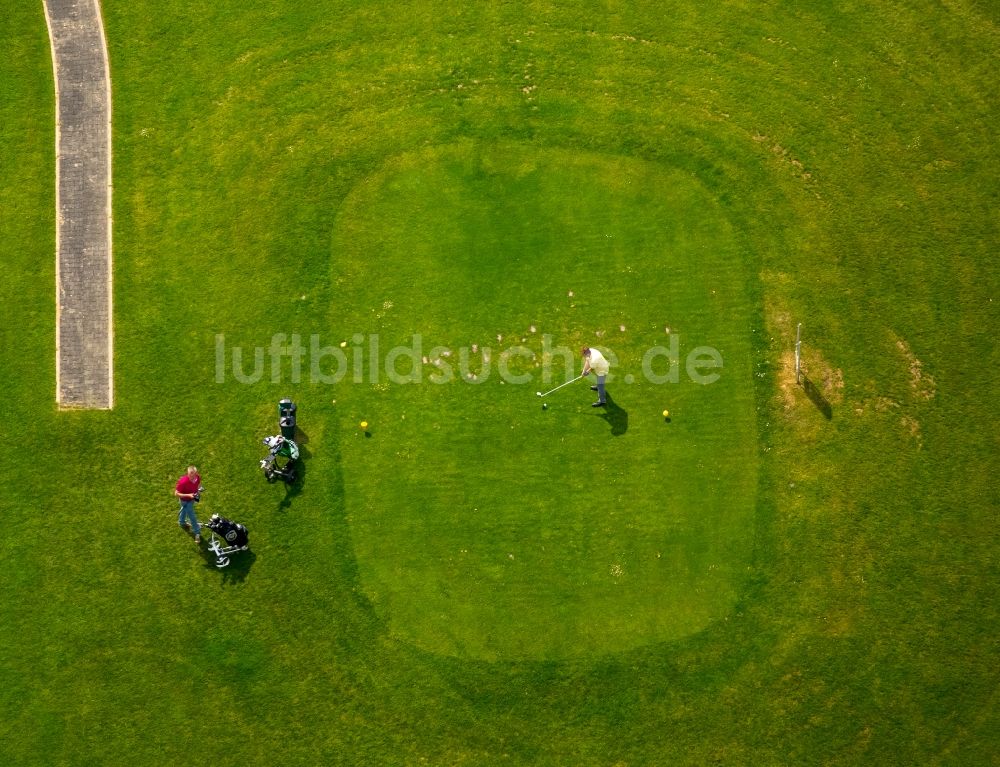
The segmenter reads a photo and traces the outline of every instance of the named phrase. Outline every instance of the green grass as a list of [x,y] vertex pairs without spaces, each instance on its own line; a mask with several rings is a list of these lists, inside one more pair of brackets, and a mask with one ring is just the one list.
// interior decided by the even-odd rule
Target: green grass
[[[745,577],[752,547],[757,468],[750,339],[753,316],[741,247],[722,211],[691,176],[619,157],[466,143],[402,157],[350,195],[338,216],[333,249],[334,281],[353,309],[334,308],[329,324],[357,330],[364,339],[345,350],[346,380],[363,369],[353,364],[354,349],[361,349],[367,387],[337,401],[345,434],[362,416],[371,420],[371,439],[355,429],[343,449],[346,507],[363,581],[393,634],[430,650],[464,657],[557,659],[614,652],[693,633],[729,613]],[[608,347],[618,359],[610,409],[597,414],[589,406],[594,398],[583,383],[553,396],[545,413],[534,394],[548,368],[554,385],[579,373],[579,348],[588,343]],[[713,384],[694,383],[687,372],[687,356],[710,342],[720,348],[724,367]],[[415,350],[376,381],[368,361],[374,336],[384,357],[393,344]],[[678,348],[677,383],[669,383],[669,326]],[[643,356],[657,346],[664,351],[644,372]],[[661,417],[663,407],[675,408],[671,424]],[[416,379],[414,385],[390,386],[398,379]],[[400,471],[401,462],[421,470]]]
[[[0,33],[0,224],[5,272],[0,284],[0,368],[6,373],[0,432],[19,443],[1,459],[0,760],[3,764],[738,765],[997,764],[998,757],[996,508],[997,294],[997,15],[985,4],[606,4],[597,9],[558,4],[152,3],[104,1],[115,95],[116,407],[111,413],[56,412],[54,403],[53,114],[51,68],[41,7],[11,9]],[[377,331],[383,350],[420,334],[425,349],[470,347],[555,344],[610,347],[621,358],[607,418],[594,413],[581,383],[556,393],[540,411],[541,368],[523,362],[530,384],[481,380],[415,384],[321,383],[281,365],[282,382],[216,382],[216,334],[250,354],[284,332],[352,353]],[[171,484],[190,460],[200,465],[208,488],[200,513],[222,512],[249,525],[253,550],[220,573],[175,526]],[[280,396],[299,401],[306,477],[293,491],[265,484],[256,466]],[[642,354],[667,340],[665,325],[681,340],[681,382],[654,386],[641,377]],[[683,355],[700,343],[720,348],[726,364],[717,383],[699,387],[685,377]],[[811,397],[791,381],[788,355],[801,320]]]

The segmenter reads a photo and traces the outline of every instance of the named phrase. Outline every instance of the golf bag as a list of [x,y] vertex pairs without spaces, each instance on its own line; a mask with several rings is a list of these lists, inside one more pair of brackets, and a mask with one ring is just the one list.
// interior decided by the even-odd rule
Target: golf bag
[[244,525],[232,521],[213,513],[211,518],[203,525],[211,531],[211,539],[207,547],[216,555],[216,568],[224,568],[230,563],[229,554],[249,549],[248,538],[248,532]]
[[287,439],[294,439],[296,430],[296,418],[297,406],[289,399],[286,398],[279,401],[278,407],[279,417],[279,426],[281,435]]
[[270,449],[267,457],[261,460],[260,465],[268,482],[273,482],[280,479],[289,484],[294,483],[296,478],[296,463],[299,458],[299,449],[295,442],[281,435],[277,435],[264,438],[263,443]]

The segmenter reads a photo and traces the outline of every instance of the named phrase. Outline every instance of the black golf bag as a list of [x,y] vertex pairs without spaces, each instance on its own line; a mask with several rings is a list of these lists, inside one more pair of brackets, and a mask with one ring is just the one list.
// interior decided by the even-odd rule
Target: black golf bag
[[230,562],[229,555],[238,551],[243,551],[249,549],[248,532],[245,526],[214,513],[211,518],[204,524],[212,533],[208,547],[216,556],[216,567],[225,568]]
[[285,398],[279,401],[278,407],[279,417],[279,426],[281,435],[287,439],[294,439],[296,433],[297,407],[290,399]]

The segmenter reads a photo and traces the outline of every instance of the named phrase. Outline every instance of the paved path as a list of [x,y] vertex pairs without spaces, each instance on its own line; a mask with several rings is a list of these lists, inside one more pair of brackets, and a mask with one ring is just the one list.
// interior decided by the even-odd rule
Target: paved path
[[61,407],[108,409],[113,406],[113,344],[111,218],[111,101],[109,71],[99,0],[44,0],[54,65],[56,94],[57,320],[56,400]]

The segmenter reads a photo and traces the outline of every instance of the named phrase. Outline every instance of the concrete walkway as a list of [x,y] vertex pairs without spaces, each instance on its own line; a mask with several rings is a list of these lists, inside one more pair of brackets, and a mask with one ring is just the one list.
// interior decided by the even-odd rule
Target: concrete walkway
[[44,0],[52,51],[56,93],[56,153],[57,259],[56,400],[60,407],[106,409],[113,407],[113,336],[111,220],[111,100],[109,70],[99,0]]

